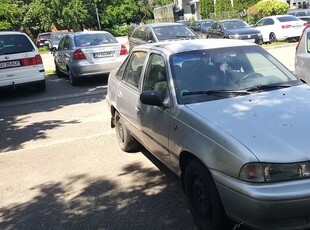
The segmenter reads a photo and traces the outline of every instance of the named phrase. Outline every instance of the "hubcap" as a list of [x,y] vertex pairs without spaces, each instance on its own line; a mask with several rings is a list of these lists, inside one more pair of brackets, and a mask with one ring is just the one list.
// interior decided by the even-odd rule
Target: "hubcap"
[[194,182],[193,184],[192,191],[192,198],[196,214],[202,219],[206,218],[209,219],[212,217],[212,208],[209,195],[207,191],[207,186],[203,179],[203,178],[198,176]]

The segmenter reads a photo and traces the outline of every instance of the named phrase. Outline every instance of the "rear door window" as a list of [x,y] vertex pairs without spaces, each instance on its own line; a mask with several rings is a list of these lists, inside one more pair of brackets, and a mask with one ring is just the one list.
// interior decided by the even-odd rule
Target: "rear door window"
[[26,36],[27,35],[1,35],[0,38],[0,55],[14,54],[19,53],[29,52],[33,52],[35,49],[31,42],[30,41]]

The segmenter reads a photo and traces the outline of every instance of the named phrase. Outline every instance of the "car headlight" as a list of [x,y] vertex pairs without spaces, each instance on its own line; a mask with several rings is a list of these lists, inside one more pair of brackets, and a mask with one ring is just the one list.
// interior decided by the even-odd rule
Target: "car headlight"
[[240,35],[239,37],[239,34],[235,34],[231,35],[229,35],[227,36],[231,39],[239,39]]
[[259,38],[261,35],[262,37],[262,33],[258,33]]
[[310,178],[310,162],[301,162],[299,163],[248,163],[243,166],[240,171],[239,175],[239,179],[249,182],[272,182],[290,180],[302,179],[306,178]]

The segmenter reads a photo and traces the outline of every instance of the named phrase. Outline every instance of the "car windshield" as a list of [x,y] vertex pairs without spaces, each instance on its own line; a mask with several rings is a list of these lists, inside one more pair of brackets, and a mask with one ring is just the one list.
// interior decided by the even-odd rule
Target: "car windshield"
[[287,69],[262,48],[258,46],[246,46],[244,47],[235,47],[216,49],[191,51],[177,54],[171,56],[172,70],[178,102],[182,104],[199,102],[203,101],[214,100],[241,95],[250,94],[256,92],[267,91],[292,86],[301,82]]
[[35,50],[34,47],[29,40],[25,35],[0,35],[0,55],[14,54],[17,53],[31,52]]
[[182,25],[174,25],[170,26],[155,27],[154,30],[154,31],[159,41],[176,39],[185,38],[196,38],[196,35],[189,29],[186,26]]
[[241,20],[234,20],[230,21],[227,21],[223,22],[223,25],[225,29],[235,29],[246,28],[250,27],[247,23]]
[[111,34],[107,33],[93,33],[89,34],[80,34],[76,36],[75,35],[74,41],[76,46],[79,47],[91,46],[98,45],[114,43],[118,43],[117,41]]

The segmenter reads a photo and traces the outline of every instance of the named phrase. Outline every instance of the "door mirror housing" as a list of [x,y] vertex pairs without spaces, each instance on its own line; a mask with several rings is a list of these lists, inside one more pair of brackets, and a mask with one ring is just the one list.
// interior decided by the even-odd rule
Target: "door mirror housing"
[[154,90],[150,91],[148,91],[142,92],[140,96],[140,100],[143,104],[157,106],[164,106],[162,99],[159,92]]

